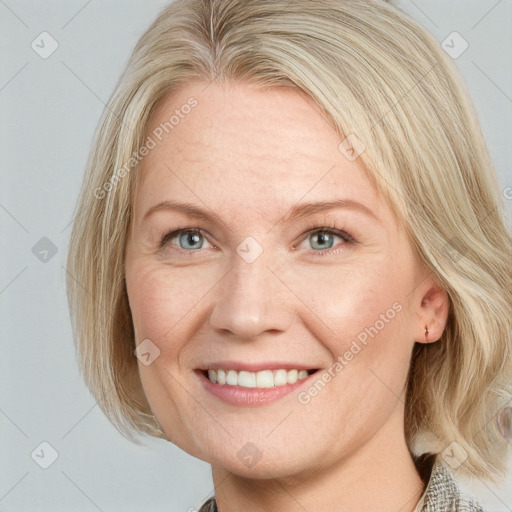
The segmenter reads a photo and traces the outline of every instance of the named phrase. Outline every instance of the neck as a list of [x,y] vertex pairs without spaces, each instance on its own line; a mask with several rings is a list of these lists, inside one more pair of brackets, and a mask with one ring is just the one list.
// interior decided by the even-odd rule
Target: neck
[[403,432],[403,421],[399,417],[389,422],[370,439],[349,456],[329,466],[321,466],[315,462],[300,474],[296,474],[280,478],[254,479],[239,476],[215,465],[212,470],[216,499],[219,512],[262,512],[270,510],[278,510],[284,512],[303,512],[307,510],[321,510],[363,512],[374,510],[381,512],[413,512],[424,491],[425,486],[416,468],[406,444]]

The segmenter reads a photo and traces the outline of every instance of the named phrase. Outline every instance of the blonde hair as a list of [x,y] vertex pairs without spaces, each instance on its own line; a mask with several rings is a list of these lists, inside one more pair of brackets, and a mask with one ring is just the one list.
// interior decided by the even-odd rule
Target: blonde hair
[[511,334],[512,330],[511,239],[505,223],[503,204],[493,167],[470,99],[453,63],[434,38],[399,9],[381,0],[176,0],[164,10],[139,41],[109,103],[97,131],[77,209],[68,258],[68,294],[76,340],[78,364],[85,381],[109,420],[128,438],[137,443],[135,432],[166,438],[148,405],[138,374],[133,328],[124,279],[124,253],[132,210],[133,191],[148,121],[159,100],[191,81],[249,81],[262,87],[292,86],[313,98],[342,140],[349,135],[365,145],[360,161],[406,228],[423,263],[450,296],[450,311],[446,329],[438,343],[414,345],[405,403],[405,432],[411,452],[426,451],[439,454],[455,442],[468,456],[459,469],[480,477],[497,478],[506,472],[505,441],[496,436],[492,421],[499,409],[511,396]]

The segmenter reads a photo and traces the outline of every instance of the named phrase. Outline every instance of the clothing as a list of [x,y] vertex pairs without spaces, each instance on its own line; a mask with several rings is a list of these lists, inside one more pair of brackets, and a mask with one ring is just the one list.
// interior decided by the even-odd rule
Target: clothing
[[[427,486],[414,512],[484,512],[480,505],[472,499],[463,495],[458,488],[452,475],[448,469],[438,461],[433,466]],[[211,498],[204,503],[198,512],[218,512],[214,498]]]
[[438,461],[434,465],[427,487],[414,512],[485,512],[476,501],[469,497],[462,494],[458,488],[452,475],[448,469]]

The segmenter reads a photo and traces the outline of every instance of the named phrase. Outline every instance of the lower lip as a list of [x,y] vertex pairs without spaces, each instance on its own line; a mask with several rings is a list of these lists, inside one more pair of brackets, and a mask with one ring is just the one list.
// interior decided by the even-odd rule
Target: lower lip
[[208,377],[201,371],[196,371],[202,384],[207,391],[229,404],[239,406],[256,406],[265,405],[274,402],[296,390],[311,379],[315,374],[312,374],[305,378],[300,380],[293,384],[289,384],[267,388],[250,388],[238,386],[217,384],[210,381]]

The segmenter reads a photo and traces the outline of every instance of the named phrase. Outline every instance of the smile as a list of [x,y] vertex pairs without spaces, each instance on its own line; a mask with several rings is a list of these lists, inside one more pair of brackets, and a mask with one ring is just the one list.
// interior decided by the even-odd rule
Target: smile
[[[252,407],[266,405],[276,401],[286,396],[304,386],[318,369],[293,368],[294,365],[286,364],[287,368],[282,368],[279,363],[265,364],[227,364],[219,364],[212,368],[207,366],[195,371],[205,391],[209,394],[232,406]],[[232,367],[238,367],[237,371]]]
[[207,376],[212,383],[231,386],[238,386],[248,388],[258,388],[262,389],[293,384],[308,377],[314,370],[294,369],[263,370],[255,372],[220,369],[211,369],[207,371]]

